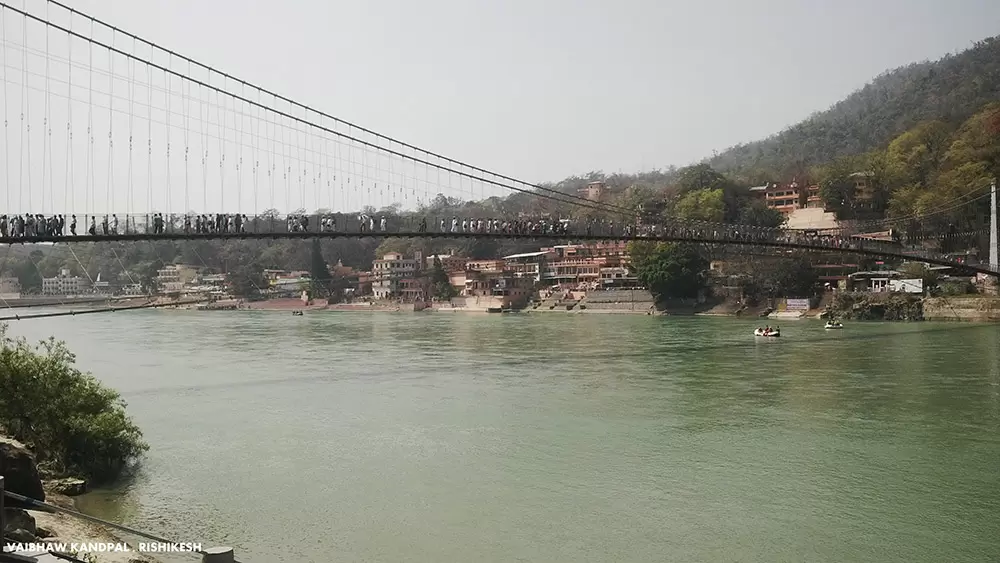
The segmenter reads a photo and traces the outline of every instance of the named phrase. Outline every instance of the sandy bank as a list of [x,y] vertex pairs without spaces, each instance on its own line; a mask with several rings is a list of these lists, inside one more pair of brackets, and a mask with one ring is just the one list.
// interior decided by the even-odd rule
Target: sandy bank
[[[124,539],[111,530],[97,524],[65,514],[29,511],[35,520],[36,527],[52,535],[41,540],[47,542],[76,543],[111,543],[118,544],[125,543],[132,546],[133,552],[106,552],[93,554],[99,563],[155,563],[159,561],[135,550],[135,543]],[[77,511],[73,499],[57,493],[46,491],[46,503]]]

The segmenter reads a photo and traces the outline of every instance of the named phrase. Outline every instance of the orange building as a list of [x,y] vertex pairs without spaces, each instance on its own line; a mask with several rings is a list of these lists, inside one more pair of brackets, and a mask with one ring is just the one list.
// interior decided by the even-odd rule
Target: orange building
[[772,183],[750,188],[751,194],[763,200],[769,208],[775,209],[787,215],[798,209],[807,208],[823,208],[824,204],[819,194],[819,185],[802,186],[795,180],[787,184]]

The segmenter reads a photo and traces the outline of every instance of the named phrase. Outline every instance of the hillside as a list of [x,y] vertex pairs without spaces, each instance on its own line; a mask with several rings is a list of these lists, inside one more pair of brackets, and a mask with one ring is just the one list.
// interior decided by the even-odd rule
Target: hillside
[[900,134],[924,120],[941,120],[955,126],[980,110],[986,104],[1000,100],[1000,35],[978,42],[969,50],[931,62],[916,63],[887,72],[828,109],[766,139],[732,147],[706,161],[716,170],[748,178],[787,177],[842,156],[858,154],[883,146]]

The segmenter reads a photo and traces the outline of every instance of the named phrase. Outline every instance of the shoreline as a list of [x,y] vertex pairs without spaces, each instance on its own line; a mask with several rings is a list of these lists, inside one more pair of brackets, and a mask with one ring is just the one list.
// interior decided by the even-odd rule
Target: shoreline
[[[135,546],[137,542],[126,540],[117,530],[63,513],[52,513],[34,510],[27,510],[35,520],[36,528],[50,532],[51,536],[38,539],[40,543],[45,542],[123,544],[128,545],[132,551],[92,553],[98,563],[163,563],[162,561],[137,550]],[[46,489],[46,503],[92,516],[79,509],[75,498]]]
[[[0,543],[55,544],[108,544],[127,545],[131,551],[109,551],[87,552],[98,563],[165,563],[137,550],[135,541],[129,541],[116,529],[62,512],[33,508],[19,508],[20,503],[10,502],[5,504],[4,515],[8,530],[0,530]],[[7,465],[4,470],[12,485],[18,483],[20,493],[60,509],[69,510],[97,518],[80,509],[76,500],[79,495],[70,496],[59,491],[87,491],[85,480],[74,480],[70,489],[66,488],[67,480],[43,480],[39,472],[34,451],[6,435],[0,433],[0,454]]]
[[[673,305],[669,303],[664,309],[652,308],[653,303],[644,301],[615,303],[599,302],[592,305],[578,302],[572,309],[535,307],[528,306],[502,313],[507,314],[576,314],[671,316],[691,316],[774,319],[791,320],[821,318],[826,311],[836,317],[851,320],[880,320],[896,322],[939,321],[968,322],[1000,322],[1000,297],[989,295],[965,295],[941,297],[914,297],[891,294],[858,292],[844,294],[845,302],[805,311],[798,318],[789,312],[775,311],[776,315],[761,317],[762,306],[741,308],[737,303],[726,300],[700,306],[685,303]],[[477,314],[497,314],[484,307],[450,306],[446,303],[373,301],[329,304],[321,300],[307,304],[297,297],[249,302],[234,300],[219,301],[204,308],[182,303],[175,307],[169,306],[167,301],[159,299],[155,302],[166,304],[165,310],[216,311],[350,312],[389,313],[435,312]],[[907,315],[883,314],[884,305],[898,301],[911,303],[914,308]],[[122,306],[148,300],[122,300]]]

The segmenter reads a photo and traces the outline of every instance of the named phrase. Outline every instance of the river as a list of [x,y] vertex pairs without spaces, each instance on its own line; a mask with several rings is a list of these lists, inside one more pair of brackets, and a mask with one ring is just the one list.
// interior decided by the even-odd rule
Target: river
[[356,561],[434,563],[449,561],[581,563],[586,562],[978,562],[996,559],[1000,550],[1000,325],[850,323],[843,331],[824,331],[819,321],[785,322],[781,340],[757,341],[750,335],[754,320],[602,315],[523,314],[515,315],[315,313],[138,311],[14,322],[10,331],[35,339],[53,335],[68,342],[81,366],[121,392],[152,448],[132,484],[84,497],[85,510],[179,540],[232,546],[243,563]]

